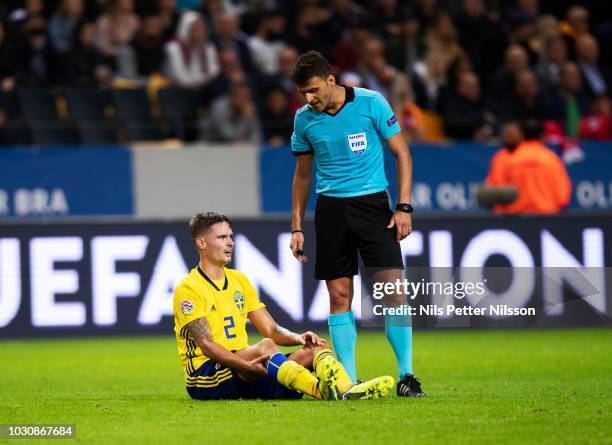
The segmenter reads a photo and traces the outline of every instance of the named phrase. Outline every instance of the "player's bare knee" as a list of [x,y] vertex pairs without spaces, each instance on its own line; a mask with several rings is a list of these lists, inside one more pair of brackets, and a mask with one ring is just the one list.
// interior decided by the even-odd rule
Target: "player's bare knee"
[[271,356],[278,352],[278,347],[275,342],[271,339],[267,338],[263,338],[259,343],[258,346],[261,354],[267,354]]
[[314,358],[315,352],[312,348],[306,347],[297,351],[296,351],[289,356],[290,360],[291,360],[299,364],[308,369],[312,369],[312,363]]

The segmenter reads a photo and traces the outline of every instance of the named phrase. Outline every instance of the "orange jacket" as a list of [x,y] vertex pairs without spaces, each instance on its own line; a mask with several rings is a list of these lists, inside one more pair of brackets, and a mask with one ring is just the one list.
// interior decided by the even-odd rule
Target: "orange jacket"
[[505,148],[496,153],[492,160],[490,171],[485,181],[488,186],[514,185],[518,190],[519,195],[516,201],[508,205],[496,205],[494,209],[496,213],[509,214],[537,213],[544,214],[556,213],[569,205],[571,194],[571,183],[563,162],[557,155],[538,140],[523,141],[513,152]]

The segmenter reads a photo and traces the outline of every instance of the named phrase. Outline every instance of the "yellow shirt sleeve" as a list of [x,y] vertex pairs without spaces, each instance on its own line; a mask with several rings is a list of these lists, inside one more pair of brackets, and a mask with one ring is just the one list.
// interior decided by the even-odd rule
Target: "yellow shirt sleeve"
[[174,296],[174,311],[176,322],[176,327],[179,331],[186,325],[192,321],[207,315],[207,302],[204,296],[199,295],[186,285],[181,285],[176,288]]

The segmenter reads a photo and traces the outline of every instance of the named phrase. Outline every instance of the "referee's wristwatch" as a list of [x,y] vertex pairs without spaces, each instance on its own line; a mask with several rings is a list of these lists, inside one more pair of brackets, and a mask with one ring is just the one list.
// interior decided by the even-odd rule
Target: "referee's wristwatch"
[[412,213],[414,210],[411,204],[407,203],[398,203],[396,206],[396,210],[401,212],[408,213]]

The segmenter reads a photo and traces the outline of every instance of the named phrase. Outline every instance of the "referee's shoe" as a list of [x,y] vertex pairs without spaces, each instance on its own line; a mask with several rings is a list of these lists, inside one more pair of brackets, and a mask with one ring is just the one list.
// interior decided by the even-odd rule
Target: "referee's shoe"
[[427,395],[422,391],[420,381],[412,374],[406,374],[398,381],[396,389],[397,391],[397,396],[404,397],[424,397]]

